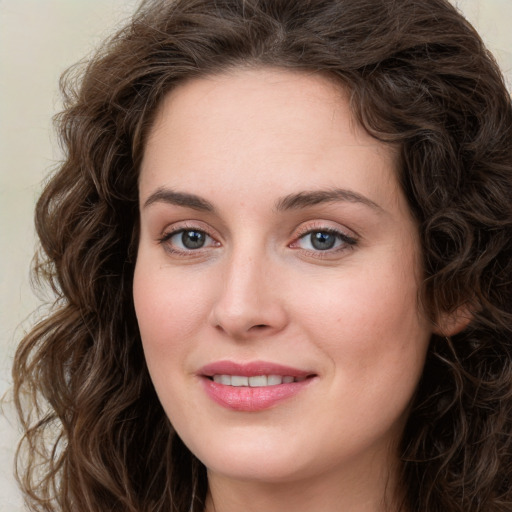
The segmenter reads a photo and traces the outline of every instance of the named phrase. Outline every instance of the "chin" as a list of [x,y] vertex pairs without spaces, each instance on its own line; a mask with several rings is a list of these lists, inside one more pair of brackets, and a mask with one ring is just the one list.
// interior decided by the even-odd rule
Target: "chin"
[[286,442],[282,439],[263,439],[256,435],[251,439],[231,439],[231,441],[221,441],[195,444],[189,448],[206,467],[208,471],[232,479],[244,481],[255,481],[271,483],[285,482],[306,477],[314,464],[307,460],[307,454],[294,443]]
[[209,473],[216,473],[232,480],[256,482],[271,484],[286,483],[308,478],[311,475],[307,465],[303,467],[295,461],[291,460],[287,457],[275,455],[260,454],[259,457],[244,458],[240,457],[233,457],[228,460],[207,460],[205,464]]

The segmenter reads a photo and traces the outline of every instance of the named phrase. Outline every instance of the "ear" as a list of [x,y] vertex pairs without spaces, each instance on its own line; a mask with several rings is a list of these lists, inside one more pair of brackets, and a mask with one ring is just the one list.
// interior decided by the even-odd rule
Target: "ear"
[[441,312],[434,323],[434,327],[433,332],[440,336],[449,337],[459,333],[466,328],[473,318],[471,311],[467,305],[463,305],[451,312]]

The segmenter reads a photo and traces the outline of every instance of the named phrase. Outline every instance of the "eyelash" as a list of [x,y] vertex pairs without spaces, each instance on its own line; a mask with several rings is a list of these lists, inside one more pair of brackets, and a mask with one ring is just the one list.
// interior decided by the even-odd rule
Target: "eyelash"
[[207,230],[191,225],[183,225],[178,228],[166,233],[160,238],[157,240],[160,244],[165,246],[165,250],[173,254],[185,256],[200,255],[202,252],[203,247],[195,249],[185,249],[187,250],[178,249],[170,243],[171,239],[175,236],[187,232],[191,232],[200,233],[204,235],[212,240],[214,240],[217,246],[221,244],[215,241],[215,238],[208,234]]
[[297,234],[295,241],[290,244],[289,247],[300,249],[298,245],[301,240],[305,240],[308,235],[310,236],[314,234],[314,233],[331,235],[335,237],[335,243],[339,243],[338,247],[329,248],[324,250],[316,249],[302,249],[306,255],[318,258],[327,258],[353,248],[359,241],[355,238],[348,235],[342,231],[334,228],[319,225],[312,227],[310,226]]
[[[347,250],[353,247],[358,243],[357,239],[339,230],[330,227],[320,226],[311,227],[311,226],[297,234],[294,240],[288,247],[295,249],[301,249],[299,242],[308,236],[317,233],[332,235],[336,238],[335,243],[340,244],[336,247],[330,248],[324,250],[318,249],[309,249],[301,248],[306,255],[318,258],[325,258]],[[214,247],[221,245],[204,229],[199,228],[196,226],[191,225],[189,226],[182,226],[167,233],[158,239],[158,243],[165,246],[166,251],[179,256],[200,256],[204,249],[210,248],[201,246],[196,249],[180,249],[169,242],[174,236],[189,232],[201,233],[214,242]]]

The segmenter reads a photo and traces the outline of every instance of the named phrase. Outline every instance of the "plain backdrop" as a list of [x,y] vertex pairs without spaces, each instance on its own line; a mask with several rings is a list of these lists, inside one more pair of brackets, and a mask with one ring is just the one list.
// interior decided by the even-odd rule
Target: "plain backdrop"
[[[9,402],[10,368],[16,344],[30,325],[30,315],[41,303],[30,290],[29,267],[36,243],[33,226],[33,208],[45,177],[58,163],[60,156],[57,140],[52,131],[51,118],[60,108],[58,85],[59,76],[67,67],[90,54],[99,43],[128,18],[137,2],[133,0],[0,0],[0,396],[4,395],[4,414],[0,414],[0,512],[17,512],[23,510],[21,498],[13,477],[13,453],[19,434]],[[507,77],[510,90],[512,83],[512,32],[509,27],[512,16],[512,0],[458,0],[457,5],[477,28],[496,57]]]

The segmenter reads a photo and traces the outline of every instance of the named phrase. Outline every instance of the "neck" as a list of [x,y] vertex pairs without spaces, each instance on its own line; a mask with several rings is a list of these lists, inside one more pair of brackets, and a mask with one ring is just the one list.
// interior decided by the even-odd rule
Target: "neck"
[[208,475],[209,487],[205,512],[265,512],[281,512],[286,509],[295,512],[364,512],[396,512],[398,499],[396,471],[389,471],[389,467],[384,471],[377,467],[365,468],[364,472],[352,466],[349,471],[338,470],[308,478],[274,482],[239,480],[209,471]]

